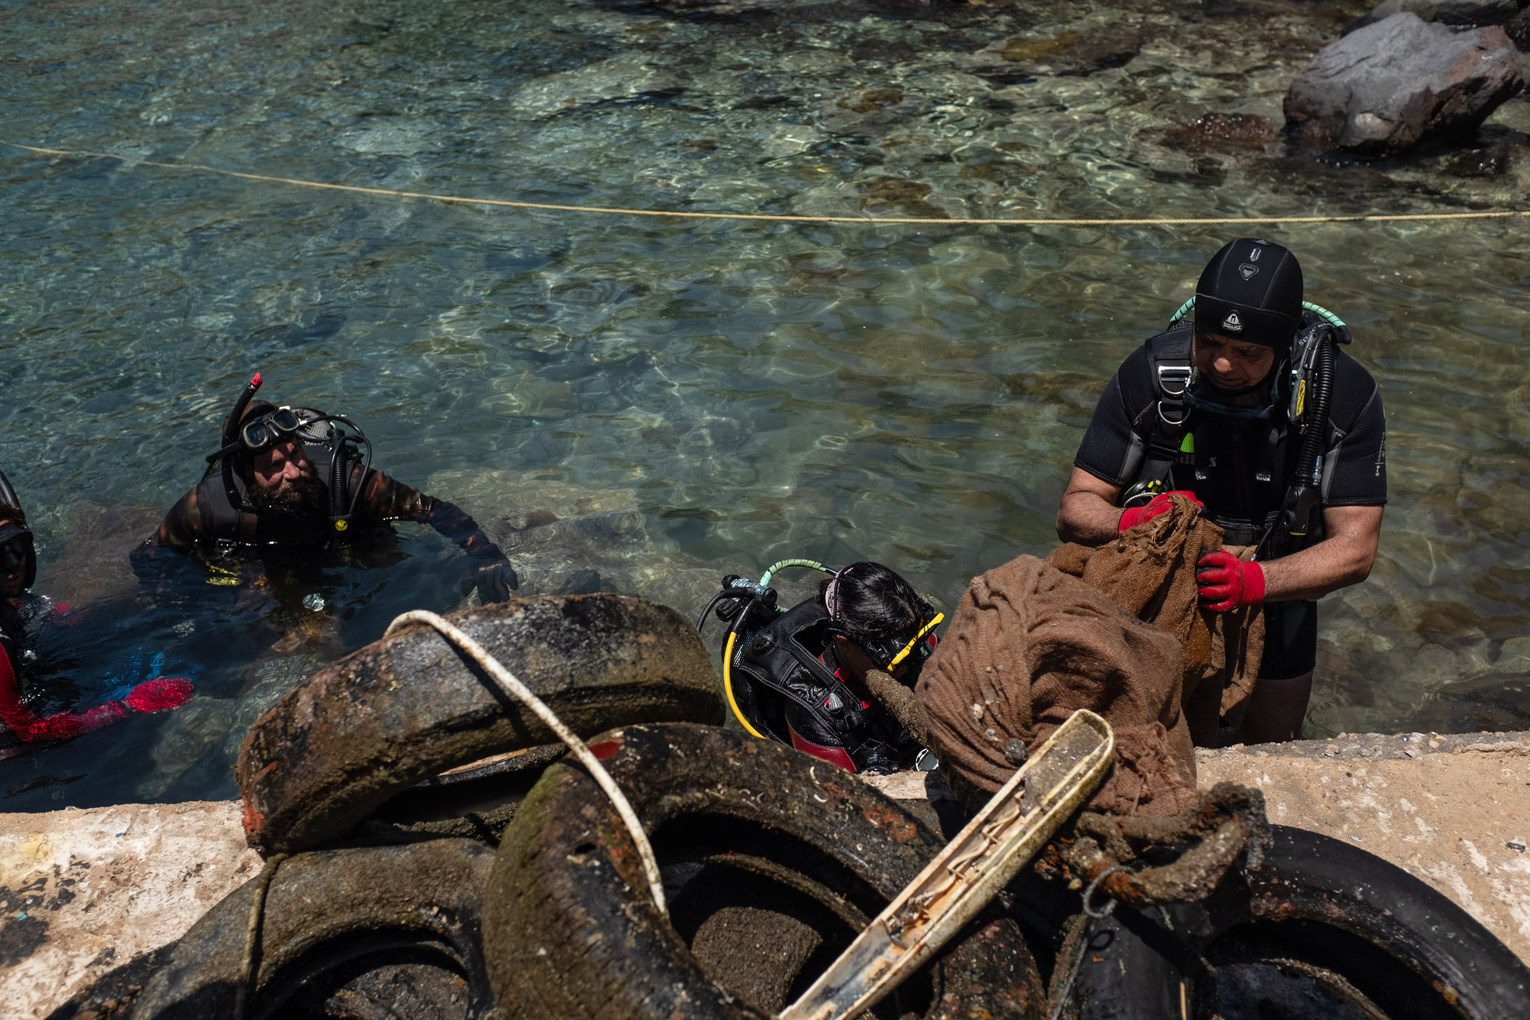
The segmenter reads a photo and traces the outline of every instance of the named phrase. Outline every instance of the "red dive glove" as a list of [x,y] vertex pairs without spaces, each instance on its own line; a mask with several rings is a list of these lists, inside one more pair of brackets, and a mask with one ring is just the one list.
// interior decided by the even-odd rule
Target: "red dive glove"
[[187,679],[176,677],[159,677],[141,683],[134,687],[122,700],[128,708],[141,713],[165,711],[179,707],[191,697],[194,687]]
[[1174,490],[1156,495],[1146,505],[1130,507],[1123,511],[1118,521],[1118,533],[1123,533],[1131,528],[1147,522],[1167,512],[1171,507],[1170,497],[1177,495],[1187,498],[1198,506],[1204,505],[1191,490]]
[[1226,549],[1204,554],[1198,561],[1196,575],[1200,598],[1205,608],[1211,612],[1224,613],[1258,604],[1264,600],[1266,587],[1262,568],[1258,562],[1240,560]]

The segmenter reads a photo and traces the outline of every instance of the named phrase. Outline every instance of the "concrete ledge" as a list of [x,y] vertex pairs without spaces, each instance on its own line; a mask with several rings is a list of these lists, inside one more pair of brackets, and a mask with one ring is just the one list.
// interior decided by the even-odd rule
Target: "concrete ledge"
[[1530,732],[1461,734],[1343,735],[1330,740],[1242,746],[1196,753],[1200,786],[1227,780],[1264,790],[1270,821],[1330,835],[1369,851],[1435,887],[1479,921],[1525,961],[1530,962],[1530,746]]
[[109,969],[179,938],[213,904],[259,871],[261,859],[246,846],[237,802],[192,802],[162,805],[131,804],[87,810],[0,814],[0,997],[8,1016],[44,1016]]

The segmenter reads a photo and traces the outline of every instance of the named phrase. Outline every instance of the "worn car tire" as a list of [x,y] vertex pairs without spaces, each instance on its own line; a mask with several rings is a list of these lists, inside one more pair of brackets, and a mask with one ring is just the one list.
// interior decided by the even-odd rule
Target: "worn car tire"
[[1227,879],[1206,903],[1137,912],[1122,908],[1096,927],[1097,936],[1075,981],[1065,1017],[1181,1017],[1179,987],[1182,982],[1192,1016],[1324,1015],[1337,1017],[1402,1016],[1494,1019],[1521,1014],[1530,998],[1530,969],[1478,922],[1438,891],[1380,858],[1344,842],[1304,830],[1273,825],[1273,842],[1259,866]]
[[412,1017],[488,1017],[495,1006],[482,961],[480,913],[481,890],[492,865],[493,849],[476,841],[443,839],[403,846],[311,852],[278,862],[265,893],[255,979],[249,989],[242,988],[250,918],[262,881],[254,878],[216,904],[164,956],[133,1006],[133,1018],[195,1018],[236,1015],[243,994],[245,1017],[408,1015]]
[[[715,727],[669,724],[625,727],[599,736],[590,745],[634,805],[660,861],[669,909],[668,919],[652,903],[635,848],[614,809],[582,767],[566,762],[549,767],[504,833],[485,895],[485,946],[492,984],[508,1014],[543,1017],[756,1017],[772,1014],[795,999],[944,844],[917,820],[852,775],[779,745]],[[1039,976],[1016,923],[995,913],[982,916],[875,1011],[880,1016],[1038,1016],[1043,1000]]]
[[545,767],[568,754],[567,746],[560,744],[538,746],[481,764],[462,768],[428,780],[389,798],[346,835],[346,845],[391,845],[416,842],[428,838],[470,838],[497,846],[503,829],[514,816],[522,800],[539,779]]
[[[502,693],[444,638],[424,625],[413,625],[345,657],[287,694],[249,729],[235,771],[245,801],[244,824],[250,844],[263,854],[304,850],[343,834],[388,798],[442,771],[499,753],[559,741],[524,705]],[[450,615],[449,619],[480,643],[575,731],[585,736],[619,725],[649,721],[720,722],[723,708],[709,656],[694,628],[676,611],[641,599],[604,595],[527,598]]]

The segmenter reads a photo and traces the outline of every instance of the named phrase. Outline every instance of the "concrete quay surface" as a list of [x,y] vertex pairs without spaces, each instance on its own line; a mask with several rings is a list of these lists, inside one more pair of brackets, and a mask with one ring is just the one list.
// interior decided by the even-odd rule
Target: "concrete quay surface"
[[[1530,732],[1453,735],[1344,736],[1328,740],[1204,750],[1196,754],[1201,786],[1226,780],[1263,789],[1271,821],[1338,837],[1380,856],[1432,885],[1474,916],[1523,959],[1530,958]],[[194,802],[0,815],[0,997],[7,1015],[44,1017],[107,970],[178,939],[210,907],[259,871],[260,859],[246,846],[236,802]],[[909,772],[877,779],[875,784],[897,799],[923,799],[925,774]]]

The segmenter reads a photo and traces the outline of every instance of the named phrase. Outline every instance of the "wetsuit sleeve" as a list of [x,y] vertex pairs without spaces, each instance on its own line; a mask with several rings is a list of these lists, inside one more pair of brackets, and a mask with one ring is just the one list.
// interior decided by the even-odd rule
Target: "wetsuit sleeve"
[[1097,404],[1074,461],[1075,466],[1113,485],[1121,486],[1131,481],[1141,460],[1146,437],[1139,430],[1139,422],[1143,420],[1143,410],[1151,404],[1152,395],[1148,386],[1148,360],[1146,350],[1140,347],[1123,364],[1107,384]]
[[193,487],[184,494],[165,515],[156,534],[151,540],[152,545],[180,552],[188,552],[208,535],[199,504],[197,487]]
[[1335,378],[1342,390],[1332,416],[1335,426],[1336,443],[1329,450],[1325,467],[1324,506],[1384,505],[1387,501],[1387,485],[1384,411],[1380,392],[1369,374],[1347,358],[1349,370]]
[[123,699],[106,702],[83,711],[66,711],[42,717],[21,702],[19,683],[12,662],[7,642],[0,641],[0,722],[24,743],[68,739],[126,719],[130,714],[171,710],[185,703],[193,692],[192,684],[182,678],[154,678],[138,685]]
[[380,471],[368,472],[358,510],[360,515],[376,521],[406,520],[428,525],[471,556],[493,556],[502,558],[501,552],[481,529],[473,518],[452,502],[438,499],[397,481]]
[[170,576],[186,569],[187,562],[182,554],[191,554],[209,532],[198,504],[197,491],[195,487],[181,497],[167,513],[155,534],[129,553],[130,567],[138,580],[160,589],[168,584]]

